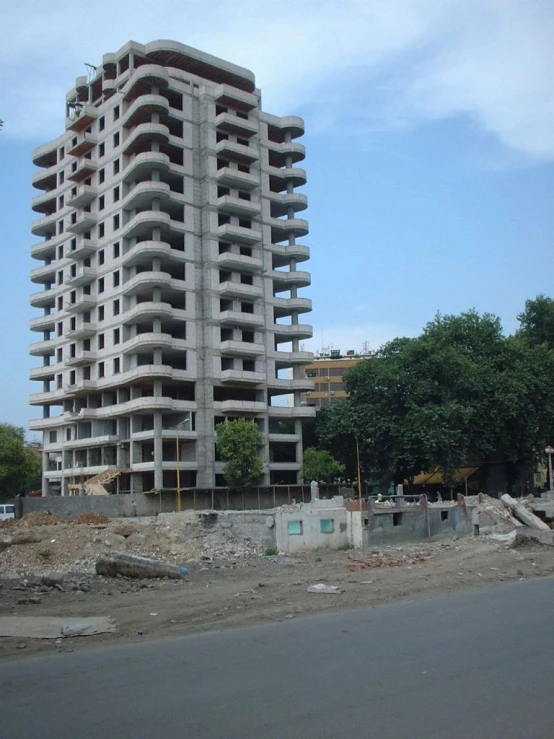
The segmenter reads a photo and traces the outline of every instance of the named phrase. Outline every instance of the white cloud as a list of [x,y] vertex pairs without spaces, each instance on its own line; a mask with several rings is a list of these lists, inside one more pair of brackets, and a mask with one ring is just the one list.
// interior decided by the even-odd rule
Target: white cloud
[[83,62],[99,63],[104,52],[116,50],[130,38],[142,42],[158,38],[174,38],[255,70],[267,109],[283,113],[303,108],[309,112],[313,126],[331,126],[337,121],[343,131],[349,122],[379,127],[467,115],[476,125],[514,151],[538,160],[554,159],[554,4],[549,0],[357,0],[239,0],[158,0],[139,6],[130,0],[98,0],[89,6],[61,0],[21,0],[4,14],[4,26],[14,30],[5,34],[0,49],[0,77],[4,106],[0,114],[6,121],[5,135],[42,139],[62,131],[65,93],[72,85],[75,77],[85,72]]

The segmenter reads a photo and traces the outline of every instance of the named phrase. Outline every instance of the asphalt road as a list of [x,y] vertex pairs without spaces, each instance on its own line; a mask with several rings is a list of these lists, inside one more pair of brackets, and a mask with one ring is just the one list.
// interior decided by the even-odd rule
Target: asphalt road
[[0,664],[0,739],[196,739],[339,739],[346,737],[381,739],[552,739],[554,735],[554,578],[512,583],[490,590],[303,619],[293,619],[273,625],[163,641],[36,658]]

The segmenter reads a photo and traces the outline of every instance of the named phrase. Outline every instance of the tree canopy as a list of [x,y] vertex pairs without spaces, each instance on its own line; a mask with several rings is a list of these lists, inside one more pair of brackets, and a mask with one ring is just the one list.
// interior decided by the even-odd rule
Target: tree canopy
[[303,458],[303,474],[304,482],[308,483],[314,480],[320,482],[330,482],[343,474],[345,470],[345,466],[339,462],[326,450],[320,450],[310,447],[304,451]]
[[[514,478],[520,468],[533,466],[544,457],[544,447],[554,440],[554,302],[540,295],[536,301],[528,301],[521,329],[515,336],[504,337],[499,319],[489,314],[480,315],[474,311],[455,316],[436,316],[417,338],[400,338],[386,344],[370,358],[359,363],[346,374],[345,381],[349,396],[347,402],[319,412],[316,426],[320,445],[346,464],[351,475],[357,439],[360,445],[363,469],[397,482],[412,478],[420,472],[441,469],[447,482],[453,480],[455,470],[467,464],[468,460],[483,460],[494,451],[502,458]],[[550,340],[550,315],[553,332]]]
[[262,464],[258,457],[258,451],[263,442],[261,434],[254,422],[241,419],[236,419],[217,425],[216,430],[216,446],[221,457],[226,462],[224,473],[227,482],[231,487],[246,488],[256,483],[262,474],[263,470]]
[[9,424],[0,423],[0,498],[5,499],[28,491],[38,484],[41,476],[41,463],[37,456],[29,449],[25,447],[24,438],[24,429],[13,426]]

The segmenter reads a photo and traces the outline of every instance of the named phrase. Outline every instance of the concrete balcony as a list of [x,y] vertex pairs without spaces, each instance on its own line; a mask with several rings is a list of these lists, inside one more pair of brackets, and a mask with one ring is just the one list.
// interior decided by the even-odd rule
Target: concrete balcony
[[306,261],[310,258],[310,251],[309,247],[303,245],[297,244],[287,246],[279,244],[271,244],[268,249],[272,254],[273,267],[276,268],[290,265],[291,260],[295,260],[296,263]]
[[82,212],[74,222],[70,223],[67,227],[67,231],[76,234],[84,233],[91,230],[93,226],[97,223],[97,215],[87,212]]
[[57,162],[57,153],[60,143],[60,139],[56,139],[34,149],[32,155],[32,161],[35,166],[40,167],[47,167],[54,166]]
[[61,402],[65,396],[65,393],[63,389],[58,389],[39,393],[34,393],[29,396],[29,401],[30,405],[35,406],[57,404]]
[[[59,427],[61,425],[63,425],[64,421],[62,416],[57,416],[53,417],[37,419],[30,421],[29,426],[30,430],[35,431],[45,431]],[[61,472],[56,474],[61,475]],[[57,473],[53,473],[54,475]]]
[[232,356],[263,356],[265,353],[265,346],[261,344],[252,343],[240,341],[228,340],[226,341],[222,341],[220,345],[220,352],[225,355]]
[[311,325],[303,324],[292,324],[290,325],[274,324],[273,329],[276,337],[279,341],[296,339],[301,340],[306,340],[313,337],[313,328]]
[[253,202],[228,195],[217,198],[216,203],[219,212],[227,213],[234,215],[252,217],[260,213],[261,209],[260,203]]
[[97,197],[97,191],[95,187],[88,185],[79,186],[75,195],[70,195],[67,201],[67,206],[74,208],[83,207],[91,203]]
[[310,312],[312,309],[312,301],[307,298],[280,298],[274,297],[271,303],[274,309],[275,318],[289,316],[294,312],[297,313],[301,313]]
[[74,303],[66,301],[65,306],[65,310],[70,313],[82,313],[90,311],[96,306],[96,297],[88,295],[83,295],[82,297],[78,298],[76,302]]
[[147,210],[137,213],[121,230],[121,238],[128,238],[139,237],[145,234],[151,234],[152,228],[169,229],[179,231],[184,231],[184,223],[178,222],[172,219],[169,214],[162,211]]
[[185,314],[185,311],[178,310],[173,308],[170,303],[162,302],[144,301],[131,308],[125,312],[124,317],[125,323],[131,325],[135,323],[139,323],[155,319],[155,318],[170,319],[175,317],[179,314]]
[[124,155],[129,155],[138,153],[146,147],[151,150],[151,143],[155,141],[164,144],[168,142],[169,138],[169,130],[166,125],[158,123],[141,123],[135,127],[123,144],[122,151]]
[[34,259],[41,260],[50,260],[52,261],[56,259],[56,249],[60,242],[57,238],[52,238],[35,244],[31,248],[31,255]]
[[56,313],[52,312],[52,313],[43,315],[35,318],[31,319],[30,324],[30,330],[38,332],[49,331],[53,331],[55,327],[56,319]]
[[143,152],[138,154],[128,163],[123,175],[123,181],[127,183],[135,181],[150,176],[153,170],[167,171],[170,167],[171,163],[168,155],[160,152]]
[[41,381],[48,380],[53,381],[56,373],[58,373],[63,370],[63,365],[58,363],[54,364],[44,365],[38,367],[32,368],[29,373],[29,379],[33,381]]
[[302,237],[307,235],[309,232],[308,222],[304,219],[290,218],[285,219],[275,218],[271,218],[266,221],[271,227],[271,239],[274,244],[288,239],[291,234]]
[[122,202],[122,208],[125,210],[133,210],[135,209],[142,210],[151,208],[153,198],[157,198],[161,201],[168,201],[171,196],[171,190],[169,184],[159,181],[148,180],[136,184],[125,197]]
[[230,281],[226,281],[219,284],[218,288],[219,296],[223,298],[227,297],[231,298],[235,297],[254,301],[263,297],[263,288],[257,286],[244,284],[239,282]]
[[76,248],[69,251],[66,256],[70,259],[79,260],[92,255],[97,250],[97,242],[90,239],[80,238],[77,242]]
[[60,338],[55,338],[32,343],[29,349],[29,354],[32,356],[38,356],[53,355],[56,349],[60,344]]
[[280,168],[269,166],[268,171],[270,178],[270,190],[274,192],[280,192],[286,189],[287,183],[291,183],[293,187],[298,187],[306,184],[307,180],[306,171],[300,168],[295,168],[289,167]]
[[219,268],[239,271],[249,273],[256,273],[261,271],[263,266],[262,258],[250,257],[232,252],[229,252],[220,253],[216,259]]
[[273,281],[274,289],[279,292],[287,290],[294,286],[299,287],[308,287],[311,283],[311,277],[310,273],[303,271],[287,271],[269,270],[266,274],[267,277]]
[[32,180],[32,185],[37,189],[52,191],[57,187],[58,169],[59,169],[57,163],[50,166],[33,175]]
[[75,287],[80,286],[91,283],[95,279],[96,275],[96,270],[92,268],[88,267],[81,267],[76,270],[74,275],[70,275],[66,280],[66,284]]
[[144,64],[133,71],[125,87],[124,95],[123,99],[127,102],[131,102],[138,97],[151,90],[153,86],[164,88],[168,87],[169,77],[169,73],[165,66],[154,64]]
[[297,138],[303,135],[305,130],[305,124],[302,118],[295,116],[288,116],[280,117],[263,113],[263,120],[267,122],[269,135],[270,139],[278,141],[284,141],[285,133],[290,133],[292,139]]
[[220,378],[222,383],[256,385],[263,384],[266,379],[265,373],[245,371],[230,369],[221,371],[221,374]]
[[275,218],[280,217],[287,216],[290,208],[297,212],[303,211],[307,208],[308,204],[307,196],[305,194],[296,192],[290,193],[277,193],[271,192],[270,194],[271,216]]
[[253,137],[258,131],[258,122],[255,120],[249,120],[239,117],[234,114],[227,112],[223,112],[216,116],[215,123],[217,129],[240,137]]
[[[64,443],[64,449],[78,449],[95,447],[109,445],[114,445],[118,443],[120,439],[119,435],[110,434],[104,435],[71,440]],[[69,468],[70,474],[74,476],[77,475],[76,468]]]
[[270,418],[297,419],[311,418],[315,417],[316,411],[316,407],[304,406],[283,407],[281,406],[270,406],[268,409],[268,414]]
[[145,294],[155,288],[172,288],[173,279],[170,274],[165,272],[144,271],[136,275],[123,284],[123,295],[127,296]]
[[143,94],[132,103],[122,117],[122,125],[126,128],[133,127],[142,123],[151,121],[153,112],[161,116],[169,113],[169,102],[164,96],[153,94]]
[[287,434],[271,433],[271,431],[268,435],[268,439],[270,443],[294,443],[300,441],[300,435],[294,434]]
[[216,156],[246,164],[251,164],[259,159],[259,152],[257,147],[244,145],[226,139],[216,143],[215,148]]
[[56,231],[56,224],[60,216],[55,213],[46,214],[44,217],[33,220],[31,226],[31,231],[34,236],[43,237],[50,235],[55,235]]
[[78,132],[82,131],[88,127],[98,118],[99,110],[89,103],[80,103],[74,110],[72,114],[66,118],[66,129]]
[[122,258],[122,264],[127,267],[138,265],[150,265],[153,258],[157,257],[182,262],[186,260],[186,256],[184,251],[173,249],[169,243],[162,241],[158,241],[146,240],[138,243],[129,248]]
[[30,299],[30,306],[37,308],[55,308],[55,300],[60,291],[60,286],[55,286],[45,290],[31,294]]
[[41,267],[36,268],[31,271],[31,282],[39,284],[53,284],[56,278],[57,266],[58,266],[56,262],[52,262]]
[[262,238],[262,232],[232,224],[227,223],[217,227],[216,228],[216,235],[220,240],[248,244],[254,244],[260,242]]
[[219,315],[219,321],[221,325],[255,327],[263,327],[265,324],[265,315],[248,313],[236,311],[222,311]]
[[67,149],[67,153],[69,156],[80,157],[92,150],[98,141],[97,135],[92,133],[83,132],[76,137],[76,141],[71,143]]
[[214,95],[215,101],[222,105],[226,105],[233,108],[248,111],[252,110],[258,107],[258,98],[253,94],[242,90],[236,87],[224,83],[215,88]]
[[268,143],[269,157],[269,162],[271,166],[282,167],[286,166],[288,159],[292,163],[296,163],[305,159],[305,148],[302,144],[291,142],[285,142],[279,143],[271,141]]
[[292,352],[273,350],[268,352],[268,357],[275,360],[276,362],[288,365],[297,364],[307,364],[313,362],[313,353],[304,351]]
[[295,391],[304,392],[309,392],[314,390],[314,383],[309,379],[304,378],[302,379],[276,379],[269,380],[267,384],[269,389],[276,390],[280,390],[282,394],[287,394]]
[[52,213],[56,210],[57,202],[56,190],[49,190],[37,196],[32,199],[32,210],[39,213],[48,214]]
[[71,340],[76,340],[89,338],[95,335],[98,330],[98,326],[96,323],[88,322],[83,322],[80,326],[75,329],[70,329],[65,332],[64,335],[65,338]]
[[98,356],[96,351],[83,351],[76,354],[75,356],[67,355],[64,357],[64,361],[65,365],[70,366],[83,366],[91,363],[97,361]]
[[237,400],[226,400],[218,403],[214,403],[214,407],[219,409],[222,414],[227,415],[258,414],[266,412],[267,408],[266,402]]
[[224,167],[217,170],[216,177],[218,184],[239,189],[250,190],[257,188],[260,184],[259,175],[256,175],[239,171],[240,170],[229,167]]
[[123,354],[132,354],[139,353],[143,350],[152,350],[156,348],[161,348],[173,351],[185,351],[189,348],[186,341],[182,339],[176,339],[170,333],[154,332],[146,332],[137,335],[123,343],[121,350]]
[[67,179],[71,180],[75,182],[80,182],[94,174],[98,168],[98,161],[84,157],[77,162],[77,167],[67,175]]

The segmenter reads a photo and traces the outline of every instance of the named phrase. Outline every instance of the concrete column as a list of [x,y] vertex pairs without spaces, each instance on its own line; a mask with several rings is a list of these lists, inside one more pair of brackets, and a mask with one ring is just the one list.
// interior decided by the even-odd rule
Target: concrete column
[[154,365],[159,365],[163,364],[162,357],[162,349],[160,348],[155,348],[153,352],[153,361]]
[[154,397],[162,397],[162,381],[158,379],[155,379],[153,383],[153,393]]
[[159,410],[154,413],[154,487],[160,490],[163,486],[163,472],[162,461],[163,457],[162,438],[162,414]]
[[45,496],[48,494],[48,482],[45,474],[48,470],[48,454],[45,452],[43,452],[42,457],[42,495]]

